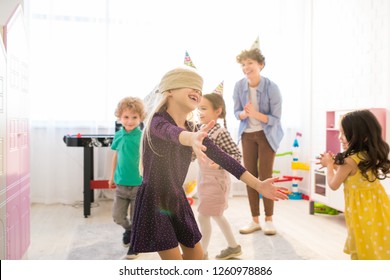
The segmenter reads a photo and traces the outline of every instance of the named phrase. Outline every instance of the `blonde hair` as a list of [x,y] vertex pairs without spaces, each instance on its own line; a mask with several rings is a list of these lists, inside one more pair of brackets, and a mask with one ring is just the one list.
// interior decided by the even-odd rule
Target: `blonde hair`
[[[151,140],[150,131],[150,127],[153,117],[156,113],[160,113],[165,112],[168,108],[168,100],[169,90],[162,93],[158,93],[155,95],[155,99],[153,108],[147,115],[145,123],[145,127],[141,138],[142,140],[140,146],[140,162],[139,166],[140,174],[144,173],[143,172],[143,157],[144,143],[147,143],[151,149],[154,153],[160,156],[154,148]],[[194,132],[195,128],[195,121],[193,117],[195,115],[191,111],[187,116],[187,121],[191,123],[190,127]]]
[[118,104],[114,114],[119,119],[122,115],[124,111],[124,110],[128,109],[140,115],[141,122],[145,119],[146,115],[146,110],[145,112],[144,104],[142,100],[136,97],[126,97],[122,99],[121,99]]
[[[186,66],[180,66],[169,71],[163,76],[160,82],[158,87],[158,91],[155,91],[155,97],[153,109],[149,112],[148,112],[142,136],[142,139],[140,147],[140,163],[139,167],[141,175],[143,172],[143,157],[144,143],[147,143],[151,149],[154,153],[160,156],[154,148],[151,140],[150,131],[150,125],[152,120],[155,113],[161,113],[167,111],[168,107],[168,97],[170,90],[182,88],[190,88],[202,91],[203,83],[203,79],[197,72],[194,68]],[[187,115],[187,121],[191,123],[191,128],[193,132],[195,129],[195,122],[193,118],[193,114],[192,112]]]

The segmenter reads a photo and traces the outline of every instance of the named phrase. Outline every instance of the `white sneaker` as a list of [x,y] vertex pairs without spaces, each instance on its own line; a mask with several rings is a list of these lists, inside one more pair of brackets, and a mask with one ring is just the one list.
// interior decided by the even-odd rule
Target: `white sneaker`
[[276,230],[272,222],[273,221],[266,221],[263,229],[265,235],[274,235],[276,234]]
[[256,222],[252,221],[250,223],[240,229],[239,232],[242,234],[248,234],[256,231],[261,230],[261,227],[259,223],[254,223]]

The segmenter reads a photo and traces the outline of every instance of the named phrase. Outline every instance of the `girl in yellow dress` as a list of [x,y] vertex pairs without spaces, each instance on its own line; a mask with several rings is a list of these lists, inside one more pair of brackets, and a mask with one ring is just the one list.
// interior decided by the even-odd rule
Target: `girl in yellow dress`
[[382,138],[381,127],[375,116],[368,110],[359,110],[348,113],[342,117],[340,125],[340,134],[339,138],[344,151],[335,155],[329,152],[322,154],[318,163],[327,168],[327,179],[330,189],[337,190],[344,182],[345,206],[345,218],[348,231],[348,235],[345,245],[344,252],[350,255],[352,259],[390,260],[390,200],[380,180],[388,178],[390,173],[389,146]]

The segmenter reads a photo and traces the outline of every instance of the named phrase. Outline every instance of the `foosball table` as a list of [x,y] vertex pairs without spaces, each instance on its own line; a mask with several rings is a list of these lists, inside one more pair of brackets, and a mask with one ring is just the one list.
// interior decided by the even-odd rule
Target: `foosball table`
[[62,138],[67,147],[83,147],[84,155],[83,162],[84,160],[84,178],[83,195],[84,217],[87,218],[91,213],[91,205],[94,201],[94,189],[100,189],[108,187],[108,180],[94,180],[94,148],[109,147],[111,146],[114,136],[113,134],[95,134],[87,134],[83,135],[79,133],[75,135],[66,135]]

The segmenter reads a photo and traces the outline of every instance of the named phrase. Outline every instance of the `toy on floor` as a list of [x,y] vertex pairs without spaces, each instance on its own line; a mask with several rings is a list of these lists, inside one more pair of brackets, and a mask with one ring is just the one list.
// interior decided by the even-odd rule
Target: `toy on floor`
[[184,185],[184,190],[187,197],[188,202],[192,205],[194,201],[193,198],[196,192],[196,189],[197,185],[196,180],[191,180],[193,181],[190,181]]
[[[300,148],[298,140],[298,137],[300,137],[303,135],[299,132],[297,132],[293,144],[292,151],[290,151],[278,154],[275,156],[282,156],[291,155],[292,159],[291,164],[292,176],[283,176],[279,178],[276,182],[291,182],[291,191],[288,193],[289,199],[296,200],[302,199],[306,199],[309,197],[299,192],[299,182],[303,181],[303,176],[298,176],[298,170],[308,171],[310,168],[309,164],[299,161]],[[275,171],[274,169],[273,173],[280,174],[280,171]]]
[[297,138],[302,136],[301,132],[296,132],[296,136],[293,143],[292,154],[293,159],[291,163],[291,169],[293,170],[292,183],[292,195],[288,197],[291,199],[302,199],[303,197],[301,192],[299,192],[299,181],[303,181],[303,177],[301,177],[297,176],[298,169],[299,170],[308,171],[310,168],[309,164],[299,161],[300,150],[300,146]]
[[[298,181],[302,181],[303,179],[303,177],[295,176],[282,176],[282,177],[275,181],[276,182],[292,182],[292,188],[294,191],[294,187],[298,185],[294,182]],[[289,199],[295,200],[302,199],[302,194],[296,191],[297,192],[291,191],[290,191],[286,193],[288,195]]]
[[314,202],[314,213],[323,214],[334,215],[338,215],[339,213],[339,211],[326,205],[316,202]]

